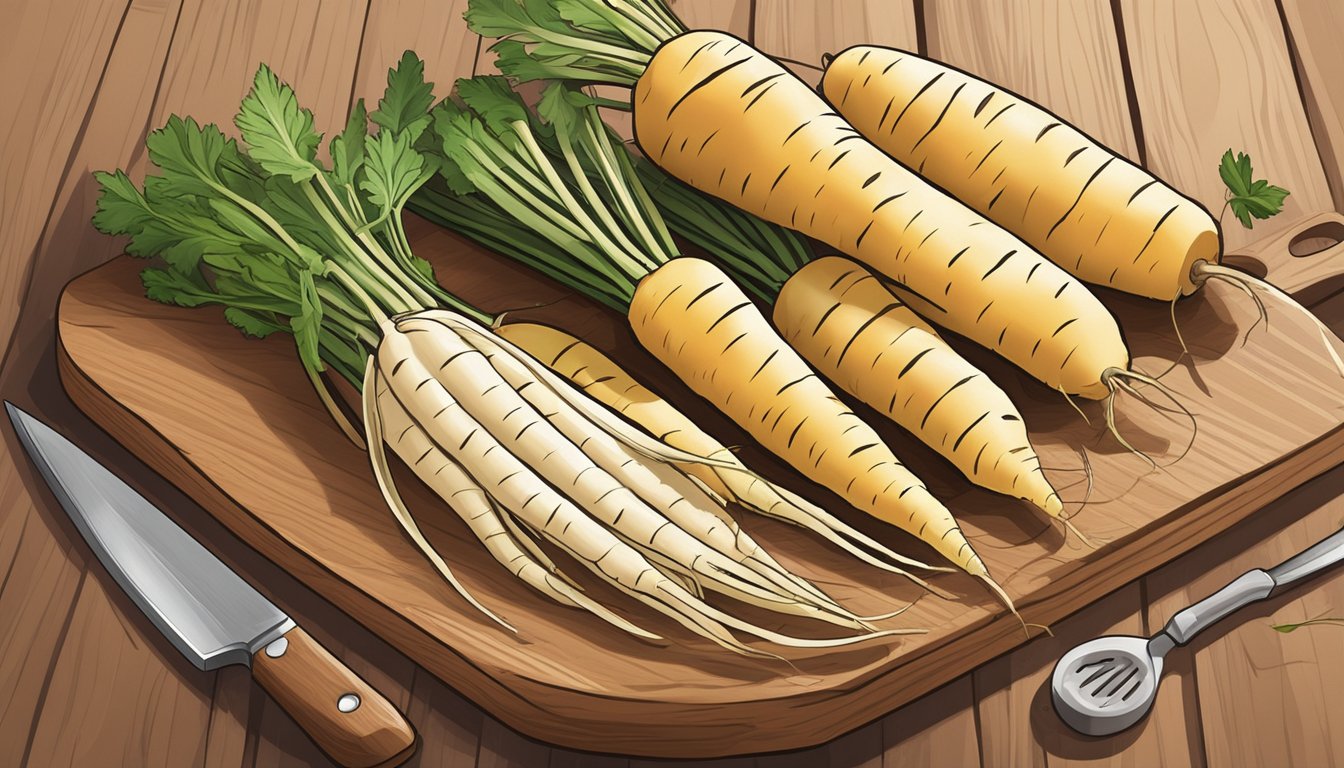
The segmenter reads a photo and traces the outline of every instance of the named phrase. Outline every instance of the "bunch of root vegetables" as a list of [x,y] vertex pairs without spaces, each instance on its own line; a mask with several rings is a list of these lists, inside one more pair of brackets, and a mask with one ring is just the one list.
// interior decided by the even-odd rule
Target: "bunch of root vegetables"
[[[1273,288],[1221,265],[1219,227],[1205,209],[1040,107],[970,75],[904,51],[861,45],[829,59],[818,93],[743,40],[715,31],[687,31],[659,0],[471,0],[467,23],[495,43],[503,76],[467,78],[437,103],[412,52],[389,73],[387,92],[372,113],[359,104],[319,161],[320,138],[293,91],[263,65],[236,119],[242,146],[214,127],[175,117],[147,140],[156,172],[139,188],[124,173],[100,174],[99,228],[131,237],[130,253],[159,261],[143,274],[149,297],[188,306],[223,305],[228,320],[253,336],[291,333],[318,395],[350,437],[367,447],[373,472],[397,521],[462,597],[507,628],[506,619],[474,599],[422,532],[392,480],[388,449],[457,514],[501,566],[545,596],[651,641],[660,635],[586,594],[551,555],[558,551],[628,596],[712,642],[745,655],[776,656],[767,646],[823,648],[920,631],[856,614],[777,560],[739,525],[728,505],[804,528],[867,566],[895,571],[927,587],[916,571],[947,570],[897,553],[899,535],[873,536],[751,470],[732,451],[586,342],[544,324],[504,323],[458,298],[411,249],[401,222],[406,208],[467,236],[624,315],[638,343],[763,447],[861,512],[919,539],[1012,605],[950,513],[865,420],[876,415],[893,420],[985,489],[1015,497],[1064,524],[1064,504],[1042,470],[1021,415],[1002,389],[939,337],[938,326],[986,347],[1064,396],[1104,400],[1113,433],[1115,396],[1164,385],[1135,369],[1116,320],[1081,281],[1167,302],[1191,294],[1209,279],[1231,280],[1253,292]],[[842,627],[847,634],[826,639],[796,637],[741,618],[733,602]],[[361,429],[326,389],[329,370],[362,392]],[[638,155],[603,123],[601,108],[632,111]],[[628,87],[627,101],[590,96],[589,85]],[[525,102],[512,87],[545,80],[538,98]],[[698,246],[705,258],[683,256],[673,234]],[[839,392],[871,407],[856,414]],[[843,255],[814,256],[813,241]]]

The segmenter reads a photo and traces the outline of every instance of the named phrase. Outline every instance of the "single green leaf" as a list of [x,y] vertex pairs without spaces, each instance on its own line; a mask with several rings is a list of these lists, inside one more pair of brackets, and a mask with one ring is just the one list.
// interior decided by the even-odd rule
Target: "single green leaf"
[[471,141],[469,124],[477,118],[454,102],[445,100],[434,109],[432,131],[437,140],[435,155],[439,175],[453,195],[467,195],[477,190],[461,167],[461,163],[470,159],[465,146]]
[[219,301],[219,297],[205,288],[195,284],[179,273],[158,268],[147,268],[140,273],[142,284],[145,288],[147,297],[158,302],[186,307],[196,307]]
[[598,4],[593,3],[589,0],[555,0],[554,5],[558,16],[574,26],[594,32],[605,34],[619,41],[621,33],[619,29],[602,10]]
[[382,132],[368,143],[364,177],[360,183],[361,189],[367,193],[369,202],[379,211],[377,221],[400,211],[408,197],[433,175],[433,168],[426,164],[420,154],[412,148],[412,136],[407,133]]
[[395,134],[408,133],[413,141],[420,136],[430,122],[429,110],[433,104],[432,83],[426,83],[424,76],[424,63],[412,51],[406,50],[397,66],[389,71],[386,88],[376,110],[370,115],[370,119],[385,131]]
[[220,175],[222,164],[242,165],[240,151],[235,141],[226,137],[215,124],[200,125],[193,119],[172,115],[163,127],[150,133],[146,140],[146,147],[150,161],[161,169],[164,183],[173,185],[173,196],[190,195],[207,197],[216,195],[226,186]]
[[1270,184],[1265,180],[1254,180],[1251,160],[1246,153],[1237,153],[1235,157],[1230,149],[1222,156],[1219,167],[1219,174],[1228,190],[1227,205],[1245,228],[1253,228],[1253,219],[1267,219],[1281,212],[1284,201],[1290,193],[1285,189]]
[[300,107],[294,91],[280,80],[270,68],[263,63],[256,74],[252,88],[243,101],[234,121],[249,147],[249,154],[267,173],[286,176],[297,182],[311,178],[320,171],[314,160],[322,136],[315,131],[312,112]]
[[287,331],[286,327],[278,323],[274,319],[265,317],[261,313],[236,307],[229,307],[224,310],[224,317],[229,323],[250,337],[262,339],[276,332]]
[[290,325],[293,331],[300,358],[309,369],[319,371],[324,370],[319,351],[319,340],[323,315],[321,301],[317,291],[312,272],[306,270],[299,273],[299,289],[300,311],[290,318]]
[[363,99],[359,99],[352,110],[344,130],[331,140],[329,149],[332,160],[331,178],[336,186],[353,186],[355,182],[355,175],[364,162],[367,131],[367,115]]
[[136,235],[152,217],[148,204],[139,190],[124,171],[119,170],[113,173],[95,172],[94,178],[101,188],[92,222],[96,229],[106,234],[117,235]]
[[501,76],[487,75],[457,80],[457,94],[469,109],[480,117],[491,133],[500,136],[512,134],[514,124],[521,123],[530,123],[530,114],[522,99],[510,86],[507,79]]

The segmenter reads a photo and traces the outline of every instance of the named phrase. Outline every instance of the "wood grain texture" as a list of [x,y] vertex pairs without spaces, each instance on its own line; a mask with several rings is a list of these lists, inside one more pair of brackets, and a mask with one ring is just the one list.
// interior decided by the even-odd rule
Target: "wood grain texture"
[[[675,646],[657,649],[595,627],[582,615],[554,606],[507,579],[452,517],[425,517],[429,537],[454,563],[468,589],[524,626],[520,641],[506,637],[455,599],[386,516],[359,451],[338,439],[279,336],[263,343],[244,339],[207,312],[160,306],[141,299],[132,263],[119,261],[72,284],[60,310],[66,383],[77,402],[251,544],[509,724],[557,743],[630,754],[750,752],[819,743],[931,690],[1023,641],[1019,626],[967,578],[939,577],[963,604],[921,598],[897,624],[931,627],[932,633],[890,645],[794,659],[795,672],[730,657],[677,634]],[[1047,467],[1077,466],[1074,445],[1088,444],[1099,482],[1096,499],[1073,519],[1084,532],[1110,543],[1091,553],[1050,533],[1005,500],[972,490],[892,428],[883,434],[949,504],[1030,621],[1053,622],[1189,548],[1295,484],[1338,462],[1343,413],[1333,369],[1320,359],[1315,335],[1289,317],[1243,347],[1233,346],[1251,311],[1215,287],[1204,302],[1184,307],[1179,318],[1192,342],[1206,396],[1181,367],[1165,379],[1201,418],[1201,431],[1189,455],[1158,476],[1104,438],[1068,407],[999,363],[976,359],[1019,400]],[[544,303],[555,290],[490,254],[474,251],[443,233],[428,232],[413,244],[468,299],[489,308]],[[744,521],[785,563],[827,583],[857,610],[875,614],[916,596],[901,584],[853,565],[799,533],[752,519]],[[667,376],[637,353],[612,317],[578,301],[528,313],[585,336],[662,389]],[[1118,297],[1116,305],[1140,368],[1160,370],[1176,351],[1165,308]],[[1126,405],[1122,429],[1155,455],[1174,457],[1189,434],[1162,417]],[[717,429],[705,406],[667,391],[692,416]],[[412,509],[437,504],[417,483],[404,482]],[[1275,415],[1258,421],[1248,415],[1269,398],[1279,398]],[[1279,381],[1294,381],[1294,397],[1284,399]],[[246,456],[231,448],[242,439],[254,447]],[[680,737],[688,727],[701,735],[692,742]],[[175,381],[171,392],[154,382]]]
[[[1224,202],[1224,186],[1217,173],[1219,159],[1228,148],[1250,154],[1258,178],[1265,178],[1291,191],[1281,216],[1258,224],[1254,234],[1227,217],[1223,231],[1226,247],[1232,250],[1302,218],[1334,207],[1303,105],[1299,98],[1283,28],[1273,0],[1193,0],[1176,4],[1155,0],[1119,0],[1141,123],[1154,128],[1143,137],[1148,168],[1217,215]],[[1274,279],[1274,265],[1270,264],[1270,280]]]
[[[1300,629],[1288,635],[1274,631],[1271,625],[1344,614],[1344,573],[1336,569],[1267,601],[1247,607],[1196,637],[1187,648],[1176,650],[1194,667],[1198,680],[1198,712],[1205,725],[1203,744],[1210,765],[1326,765],[1336,763],[1344,750],[1344,710],[1337,692],[1344,683],[1344,665],[1339,664],[1339,627],[1326,626]],[[1219,536],[1194,552],[1180,564],[1157,571],[1147,578],[1150,600],[1149,625],[1156,629],[1182,608],[1205,597],[1250,568],[1269,568],[1344,526],[1344,472],[1336,470],[1308,484],[1268,506],[1234,536]]]
[[989,4],[962,0],[928,0],[924,3],[928,56],[960,68],[1046,107],[1117,153],[1138,161],[1138,144],[1127,104],[1125,77],[1111,6],[1106,0],[1085,0],[1063,4],[1041,0]]
[[[122,620],[137,610],[115,586],[103,587],[108,578],[99,566],[96,576],[84,580],[67,635],[48,685],[48,694],[28,751],[28,764],[38,766],[89,766],[196,765],[202,763],[211,701],[211,676],[194,669],[152,626],[145,633]],[[139,734],[139,740],[124,739],[126,733]]]
[[1339,30],[1344,29],[1344,5],[1330,0],[1282,0],[1279,4],[1286,22],[1296,71],[1302,90],[1307,114],[1326,177],[1330,186],[1336,210],[1344,210],[1344,123],[1339,118],[1344,112],[1344,80],[1339,76],[1344,70],[1344,47],[1339,44]]
[[[884,747],[883,768],[912,768],[942,764],[969,767],[982,765],[972,675],[968,674],[883,719]],[[1017,729],[1021,724],[1012,724]]]
[[470,77],[474,72],[481,41],[479,37],[468,29],[463,15],[467,6],[466,0],[391,0],[370,4],[355,75],[354,97],[365,99],[370,110],[374,108],[386,85],[387,70],[398,62],[404,51],[413,49],[425,63],[425,78],[435,85],[435,94],[439,99],[448,96],[457,78]]
[[836,53],[855,44],[875,44],[917,50],[918,40],[914,2],[910,0],[885,1],[879,0],[845,0],[841,3],[818,0],[756,0],[754,38],[756,47],[773,56],[796,60],[808,66],[818,66],[823,53]]

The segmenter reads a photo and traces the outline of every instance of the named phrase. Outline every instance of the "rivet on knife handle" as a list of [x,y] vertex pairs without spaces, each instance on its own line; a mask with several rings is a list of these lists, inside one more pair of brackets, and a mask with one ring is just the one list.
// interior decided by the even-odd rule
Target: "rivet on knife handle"
[[398,765],[410,757],[415,747],[416,736],[412,728],[395,707],[339,661],[301,628],[296,627],[255,654],[253,661],[253,676],[329,757],[347,768],[368,768]]

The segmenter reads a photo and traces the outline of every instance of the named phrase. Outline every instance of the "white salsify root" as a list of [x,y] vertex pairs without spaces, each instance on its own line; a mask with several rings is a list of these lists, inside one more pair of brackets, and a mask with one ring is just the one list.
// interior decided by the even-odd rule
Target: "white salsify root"
[[633,489],[658,511],[705,544],[751,569],[796,599],[806,602],[816,602],[820,607],[860,621],[888,618],[893,614],[876,617],[859,617],[846,610],[810,582],[789,572],[753,540],[723,508],[724,502],[673,465],[649,459],[593,426],[544,382],[538,382],[524,365],[501,347],[492,343],[492,335],[464,333],[463,338],[481,351],[507,383],[573,442],[582,443],[581,449],[623,484]]
[[537,409],[514,387],[526,388],[535,378],[515,384],[506,381],[480,350],[470,345],[455,329],[442,324],[410,317],[395,323],[416,361],[434,372],[430,381],[418,383],[428,393],[438,387],[448,391],[462,391],[475,386],[480,395],[458,400],[473,419],[514,433],[506,444],[545,481],[561,489],[666,572],[678,571],[707,588],[761,607],[817,619],[848,628],[868,629],[872,628],[831,601],[821,602],[782,579],[786,589],[704,544],[642,497],[661,494],[665,506],[673,506],[667,495],[673,493],[642,464],[611,448],[616,441],[590,422],[577,425],[572,436],[565,436],[553,422],[573,411],[554,413]]
[[1344,361],[1335,348],[1335,335],[1317,316],[1275,285],[1245,272],[1203,260],[1198,260],[1191,269],[1191,278],[1198,285],[1212,279],[1226,282],[1236,286],[1248,294],[1256,304],[1262,319],[1268,327],[1269,319],[1268,312],[1264,304],[1253,291],[1262,291],[1306,316],[1314,325],[1338,373],[1344,377]]
[[[794,493],[763,478],[746,467],[727,449],[714,456],[701,456],[670,447],[629,424],[602,405],[594,402],[571,381],[561,376],[507,339],[491,334],[490,341],[520,362],[535,376],[581,413],[606,428],[611,435],[634,450],[655,459],[683,464],[699,464],[711,467],[734,495],[734,500],[759,514],[809,530],[870,565],[901,575],[938,594],[946,594],[892,563],[896,563],[933,572],[952,572],[953,568],[934,566],[899,554]],[[419,314],[447,324],[469,337],[483,335],[485,331],[467,319],[446,310],[431,310]]]
[[[515,456],[431,375],[404,335],[389,323],[379,353],[379,369],[388,379],[388,390],[438,451],[455,462],[509,514],[514,515],[521,524],[560,547],[614,587],[670,617],[697,634],[737,652],[753,656],[780,658],[774,654],[743,644],[732,635],[729,628],[782,645],[803,648],[828,648],[924,630],[891,630],[818,640],[790,637],[736,618],[704,602],[673,580],[610,529],[585,513]],[[515,428],[545,421],[534,409],[529,416],[508,427],[500,420],[492,422],[513,447],[520,444]],[[578,461],[584,454],[564,438],[551,444],[567,460]],[[767,601],[765,607],[778,611],[787,607]],[[478,386],[475,397],[484,396]]]
[[366,366],[362,395],[363,414],[365,422],[367,448],[373,472],[386,503],[405,532],[448,583],[476,609],[513,633],[516,629],[482,604],[459,582],[449,566],[424,535],[397,492],[383,448],[383,432],[376,396],[377,380],[375,358],[371,356]]
[[454,462],[435,447],[391,394],[379,375],[376,385],[376,407],[384,425],[382,437],[391,439],[403,461],[412,468],[418,478],[449,503],[494,558],[521,580],[561,604],[584,609],[607,622],[631,634],[652,640],[663,638],[626,620],[580,592],[573,584],[568,582],[541,550],[524,551],[517,535],[511,532],[505,522],[510,516],[499,512],[482,488]]

